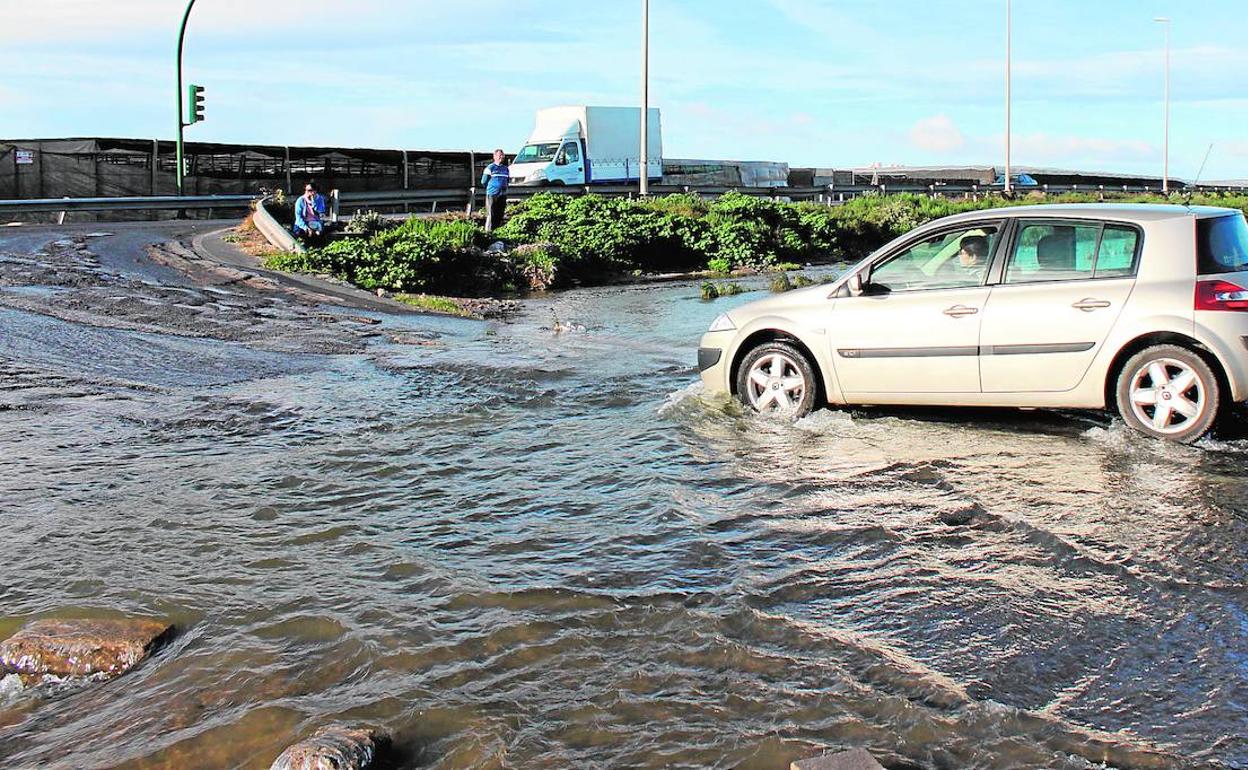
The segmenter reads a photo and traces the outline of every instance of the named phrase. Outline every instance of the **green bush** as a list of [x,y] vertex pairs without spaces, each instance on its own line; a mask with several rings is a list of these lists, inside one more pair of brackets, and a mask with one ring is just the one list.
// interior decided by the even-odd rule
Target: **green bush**
[[470,222],[411,218],[401,224],[364,237],[346,238],[300,255],[282,255],[269,261],[269,266],[277,269],[333,275],[367,289],[381,288],[398,292],[444,292],[474,295],[496,291],[508,281],[506,266],[495,257],[485,254],[477,244],[485,235]]
[[357,211],[355,216],[343,228],[344,233],[369,236],[376,234],[390,225],[383,215],[375,211],[370,210],[365,212]]
[[787,273],[780,272],[771,279],[769,286],[770,291],[774,293],[782,293],[792,290],[794,287]]
[[512,251],[511,256],[514,265],[528,289],[543,291],[555,286],[559,276],[560,254],[556,245],[549,243],[533,243],[519,246]]

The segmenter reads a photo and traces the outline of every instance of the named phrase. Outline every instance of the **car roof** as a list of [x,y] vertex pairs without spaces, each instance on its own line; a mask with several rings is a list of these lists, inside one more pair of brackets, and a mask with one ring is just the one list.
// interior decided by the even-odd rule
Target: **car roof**
[[1187,217],[1205,218],[1240,213],[1238,209],[1203,206],[1187,206],[1168,204],[1150,204],[1096,203],[1092,204],[1048,204],[1005,207],[960,213],[938,220],[945,223],[979,219],[986,217],[1058,217],[1076,219],[1109,219],[1134,222],[1152,222]]

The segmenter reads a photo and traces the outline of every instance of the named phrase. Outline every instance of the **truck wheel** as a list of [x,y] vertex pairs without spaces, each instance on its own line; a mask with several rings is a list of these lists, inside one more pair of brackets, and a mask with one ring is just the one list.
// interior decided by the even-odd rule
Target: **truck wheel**
[[1175,345],[1158,345],[1143,350],[1128,360],[1119,375],[1116,392],[1118,411],[1129,426],[1150,436],[1182,443],[1193,443],[1211,430],[1219,414],[1221,393],[1218,380],[1208,363],[1194,351]]
[[795,420],[807,415],[814,407],[817,385],[814,369],[805,355],[792,345],[778,341],[763,344],[751,350],[743,360],[736,374],[737,394],[744,404],[761,413],[787,416]]

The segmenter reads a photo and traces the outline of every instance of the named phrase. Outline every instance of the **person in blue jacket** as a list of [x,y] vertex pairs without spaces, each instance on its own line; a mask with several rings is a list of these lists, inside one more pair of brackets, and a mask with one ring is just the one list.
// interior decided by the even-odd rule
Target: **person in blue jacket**
[[486,189],[486,211],[485,232],[491,232],[502,224],[505,213],[506,201],[506,195],[510,181],[510,172],[508,167],[505,163],[505,153],[501,148],[494,151],[494,160],[483,172],[481,183]]
[[318,239],[323,236],[325,228],[324,223],[324,218],[326,214],[326,203],[315,182],[309,181],[305,186],[304,194],[297,201],[295,207],[295,216],[294,231],[297,236],[307,239]]

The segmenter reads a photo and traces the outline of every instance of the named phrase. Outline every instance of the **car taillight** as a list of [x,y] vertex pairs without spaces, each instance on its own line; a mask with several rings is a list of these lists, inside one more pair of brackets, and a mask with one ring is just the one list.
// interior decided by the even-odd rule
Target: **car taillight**
[[1248,291],[1239,285],[1222,280],[1197,281],[1195,293],[1195,309],[1210,311],[1231,311],[1248,312]]

